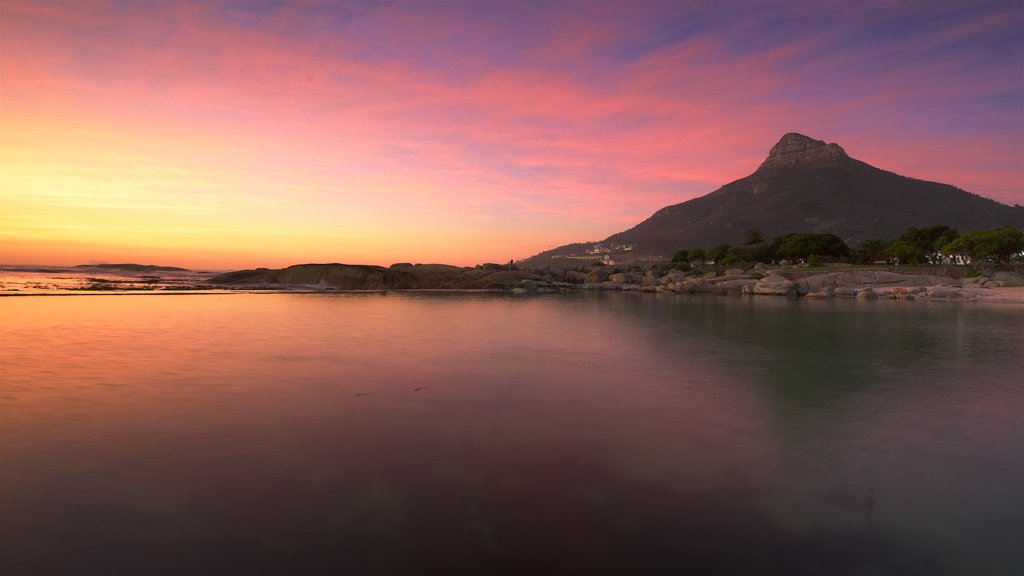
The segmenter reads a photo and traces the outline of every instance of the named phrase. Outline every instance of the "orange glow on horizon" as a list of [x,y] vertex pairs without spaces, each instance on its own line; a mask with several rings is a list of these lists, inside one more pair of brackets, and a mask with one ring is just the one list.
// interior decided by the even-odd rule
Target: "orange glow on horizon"
[[[660,27],[664,5],[643,2],[628,11],[610,1],[581,12],[556,2],[545,10],[499,5],[494,9],[535,24],[512,29],[506,19],[452,4],[339,5],[252,7],[212,2],[169,2],[153,4],[7,0],[0,7],[0,263],[65,265],[116,261],[223,269],[314,262],[388,264],[401,261],[470,265],[528,257],[552,246],[594,240],[625,230],[665,206],[696,198],[753,171],[780,135],[791,130],[839,143],[853,156],[907,176],[947,182],[1009,204],[1024,203],[1020,106],[977,108],[975,102],[1023,92],[1020,78],[938,61],[888,63],[863,79],[835,77],[835,72],[877,59],[876,38],[861,42],[855,25],[837,21],[783,41],[712,11],[690,14],[707,22],[705,28],[650,48],[639,40]],[[919,32],[939,48],[1015,29],[1016,19],[981,15],[962,29]],[[885,38],[894,53],[919,36]],[[764,44],[751,51],[736,48],[741,39]]]

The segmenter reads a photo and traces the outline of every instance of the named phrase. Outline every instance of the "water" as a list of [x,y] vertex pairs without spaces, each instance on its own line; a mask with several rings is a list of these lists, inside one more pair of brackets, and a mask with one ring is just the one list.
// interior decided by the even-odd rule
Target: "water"
[[820,301],[603,293],[516,298],[501,294],[403,294],[378,295],[268,294],[0,297],[0,463],[0,571],[6,574],[82,573],[583,574],[1015,574],[1024,569],[1018,550],[1024,538],[1024,381],[1024,309],[1018,306],[888,301]]
[[0,266],[0,295],[83,294],[98,293],[102,294],[182,291],[225,292],[210,285],[207,280],[219,272],[213,271],[174,269],[147,269],[130,264],[119,267],[107,267],[103,265],[85,265],[70,267],[20,266]]

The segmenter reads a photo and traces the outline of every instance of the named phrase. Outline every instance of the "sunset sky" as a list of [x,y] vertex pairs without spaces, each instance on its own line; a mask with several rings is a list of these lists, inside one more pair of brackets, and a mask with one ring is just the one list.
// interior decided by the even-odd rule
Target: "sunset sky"
[[465,265],[522,258],[565,243],[602,239],[636,224],[661,207],[697,197],[752,172],[783,133],[793,131],[841,145],[855,158],[903,175],[944,182],[1007,204],[1024,203],[1024,7],[1014,1],[677,1],[399,1],[395,2],[1,1],[0,18],[0,262],[7,264],[74,264],[112,261],[213,268],[277,267],[304,262],[440,262]]

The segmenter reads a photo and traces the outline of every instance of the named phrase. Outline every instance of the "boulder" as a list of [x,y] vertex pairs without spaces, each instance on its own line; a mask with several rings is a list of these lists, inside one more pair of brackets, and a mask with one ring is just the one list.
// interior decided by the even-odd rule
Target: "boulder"
[[856,288],[845,286],[840,286],[833,289],[833,295],[837,297],[856,297],[858,291]]
[[714,283],[718,288],[727,292],[745,292],[747,287],[753,287],[757,282],[757,280],[751,279],[737,278]]
[[722,289],[703,278],[692,278],[676,285],[676,291],[686,293],[703,293],[720,294],[724,292]]
[[991,277],[992,282],[999,287],[1017,287],[1024,286],[1024,275],[1018,272],[1012,271],[999,271],[993,273]]
[[927,290],[926,295],[932,298],[955,299],[962,298],[964,295],[962,291],[955,288],[943,286],[936,286]]
[[650,270],[645,273],[641,284],[656,286],[659,282],[661,278],[661,274],[655,270]]
[[859,300],[875,300],[880,296],[873,289],[869,287],[858,291],[856,294],[856,298]]
[[836,280],[829,274],[818,274],[800,278],[794,281],[797,287],[797,294],[807,294],[815,292],[820,292],[826,288],[834,288],[837,284]]
[[797,296],[796,285],[793,281],[778,275],[774,275],[770,274],[749,287],[750,293],[757,294],[787,296]]
[[643,277],[637,274],[623,273],[618,273],[612,274],[608,277],[608,281],[609,281],[621,284],[639,284],[643,282]]
[[679,271],[674,271],[669,273],[658,281],[663,285],[668,284],[672,284],[684,281],[687,276],[685,272]]
[[809,292],[805,295],[806,298],[813,299],[825,299],[832,298],[834,294],[835,289],[830,287],[829,288],[825,288],[821,291]]

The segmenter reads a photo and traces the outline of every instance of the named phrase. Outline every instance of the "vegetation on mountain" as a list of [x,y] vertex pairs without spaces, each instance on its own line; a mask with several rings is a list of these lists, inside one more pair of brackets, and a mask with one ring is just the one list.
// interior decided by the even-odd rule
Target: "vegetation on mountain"
[[1002,227],[992,230],[968,232],[955,238],[944,244],[941,250],[948,254],[953,254],[968,262],[988,260],[1006,266],[1016,262],[1024,261],[1024,231],[1014,227]]
[[760,242],[752,245],[738,246],[719,244],[707,250],[697,247],[677,251],[672,259],[673,264],[685,263],[698,267],[709,261],[725,265],[744,263],[776,263],[781,261],[804,262],[870,264],[879,262],[909,264],[972,264],[981,263],[1006,266],[1024,262],[1024,231],[1015,227],[1003,227],[982,231],[969,232],[962,235],[947,225],[935,225],[922,228],[910,227],[898,238],[891,240],[873,238],[865,240],[852,249],[838,236],[828,233],[791,232],[775,237],[770,243]]

